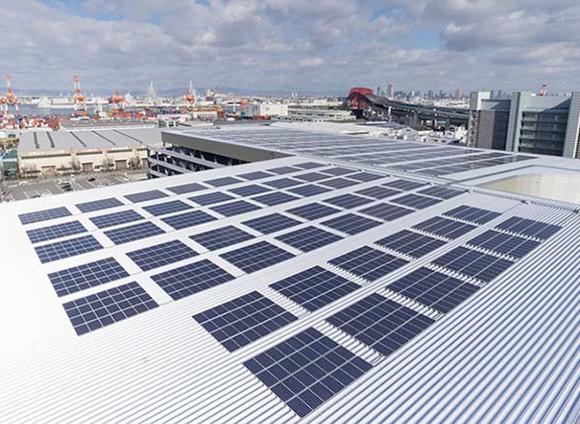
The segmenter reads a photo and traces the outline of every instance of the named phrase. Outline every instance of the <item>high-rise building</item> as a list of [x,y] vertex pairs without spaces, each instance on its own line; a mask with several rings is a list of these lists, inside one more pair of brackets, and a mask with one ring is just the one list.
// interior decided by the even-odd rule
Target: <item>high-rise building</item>
[[394,89],[393,84],[388,84],[386,90],[386,97],[391,98],[395,97],[394,96]]
[[473,147],[477,147],[500,150],[505,150],[509,122],[510,102],[508,99],[491,99],[491,92],[472,92],[470,98],[470,110],[468,134],[468,144]]

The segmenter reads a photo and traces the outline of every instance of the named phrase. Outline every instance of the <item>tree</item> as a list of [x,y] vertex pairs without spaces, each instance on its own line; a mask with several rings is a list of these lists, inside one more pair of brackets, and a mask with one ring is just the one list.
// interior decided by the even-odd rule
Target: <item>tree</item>
[[140,169],[142,166],[142,162],[140,157],[136,156],[129,159],[128,164],[129,169],[134,170]]
[[104,171],[109,171],[114,168],[114,163],[112,159],[107,157],[105,157],[102,162],[101,170]]

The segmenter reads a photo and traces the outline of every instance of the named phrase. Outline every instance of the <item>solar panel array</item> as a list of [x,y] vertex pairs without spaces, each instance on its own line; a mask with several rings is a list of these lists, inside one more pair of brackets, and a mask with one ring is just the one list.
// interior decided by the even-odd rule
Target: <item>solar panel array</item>
[[268,234],[283,230],[300,224],[301,222],[294,219],[278,213],[272,214],[253,219],[248,220],[243,222],[243,224],[264,234]]
[[72,215],[69,210],[65,207],[59,207],[40,211],[26,213],[18,215],[21,222],[23,225],[44,221],[59,218]]
[[102,249],[102,245],[91,235],[61,241],[36,247],[35,250],[42,264],[45,263],[51,262],[65,258],[79,255],[85,253],[97,250]]
[[315,227],[310,226],[278,236],[276,239],[304,252],[308,252],[319,248],[338,241],[342,239],[342,237]]
[[32,243],[37,243],[82,233],[87,231],[85,227],[78,221],[69,222],[50,226],[27,231],[27,235]]
[[193,208],[191,206],[179,200],[169,201],[170,202],[159,203],[144,207],[143,209],[155,216],[158,216],[177,212]]
[[115,198],[106,198],[108,199],[103,199],[95,201],[80,203],[75,205],[81,212],[85,213],[97,211],[101,210],[116,207],[124,205],[122,202]]
[[329,261],[329,263],[355,275],[370,281],[374,281],[386,275],[407,264],[407,261],[385,253],[367,246],[365,246],[335,258]]
[[157,199],[169,196],[167,194],[159,190],[153,190],[149,191],[141,192],[127,195],[125,197],[132,202],[137,203],[143,202],[156,199]]
[[179,240],[174,240],[172,241],[159,244],[133,251],[127,253],[127,256],[140,267],[143,271],[147,271],[156,268],[183,260],[191,258],[198,254],[192,249]]
[[114,244],[122,244],[165,233],[162,229],[150,222],[145,222],[143,223],[137,224],[105,231],[104,233]]
[[144,217],[132,210],[128,210],[124,211],[118,212],[92,217],[89,219],[99,228],[105,228],[109,227],[137,221],[144,219]]
[[437,249],[446,244],[444,241],[407,230],[403,230],[396,233],[376,241],[375,243],[381,246],[409,256],[417,258],[421,257]]
[[276,264],[292,258],[294,255],[284,250],[265,241],[262,241],[257,243],[230,251],[219,256],[231,263],[245,272],[250,273]]
[[162,219],[165,223],[177,230],[202,224],[216,220],[217,218],[204,212],[199,210],[188,212],[181,214],[173,215]]
[[352,213],[344,215],[322,222],[322,224],[335,230],[351,235],[357,234],[371,229],[382,224],[381,222]]
[[209,250],[217,250],[232,245],[246,241],[254,238],[254,236],[236,227],[230,225],[230,226],[223,227],[205,232],[192,235],[189,237]]

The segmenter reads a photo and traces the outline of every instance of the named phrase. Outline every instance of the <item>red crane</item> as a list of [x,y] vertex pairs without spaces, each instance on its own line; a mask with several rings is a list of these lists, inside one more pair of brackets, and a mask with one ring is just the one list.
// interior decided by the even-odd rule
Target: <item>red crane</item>
[[12,80],[11,76],[7,74],[6,76],[5,74],[6,94],[4,100],[7,106],[12,105],[10,106],[14,106],[16,112],[19,112],[18,99],[14,92],[12,88],[11,81]]
[[85,112],[87,111],[86,102],[86,98],[82,92],[80,86],[80,78],[78,75],[74,75],[73,78],[74,87],[73,102],[75,106],[75,109]]

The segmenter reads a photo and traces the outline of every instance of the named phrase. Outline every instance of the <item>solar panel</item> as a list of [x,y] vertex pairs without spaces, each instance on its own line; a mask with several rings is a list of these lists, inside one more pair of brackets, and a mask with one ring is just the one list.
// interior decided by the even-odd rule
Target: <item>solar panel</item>
[[441,200],[415,194],[411,193],[400,197],[389,200],[392,202],[417,209],[424,209],[428,207],[432,206],[441,202]]
[[413,210],[385,203],[381,203],[376,205],[360,210],[360,212],[386,221],[391,221],[412,213],[414,212]]
[[264,234],[269,234],[301,224],[301,222],[286,216],[276,213],[242,222],[243,224],[260,232]]
[[284,167],[279,167],[271,169],[265,170],[268,172],[281,175],[282,174],[286,174],[302,170],[299,168],[287,166],[282,166]]
[[358,191],[356,193],[376,199],[381,199],[402,193],[400,191],[380,186],[372,187]]
[[220,187],[237,183],[242,182],[243,180],[233,177],[221,177],[223,178],[211,179],[213,180],[204,181],[204,183],[208,184],[215,187]]
[[476,292],[480,288],[476,286],[438,272],[422,267],[394,282],[388,285],[387,288],[416,301],[444,313],[448,313],[450,311]]
[[363,217],[355,214],[350,213],[345,215],[344,215],[322,222],[322,225],[324,225],[347,234],[352,235],[363,232],[382,224],[383,223],[372,219]]
[[193,263],[164,272],[150,277],[174,300],[178,300],[182,298],[205,290],[227,282],[233,280],[235,277],[231,275],[207,259]]
[[434,323],[432,319],[401,305],[378,294],[372,294],[326,319],[330,323],[386,356],[392,353]]
[[51,273],[48,276],[58,296],[61,297],[107,283],[130,276],[119,263],[112,257]]
[[270,285],[270,287],[308,310],[312,312],[329,304],[340,298],[341,298],[358,289],[360,286],[319,266],[315,266],[306,270]]
[[227,217],[241,214],[260,209],[260,207],[251,203],[241,200],[227,203],[212,207],[211,209]]
[[476,278],[484,282],[489,282],[503,272],[513,264],[513,262],[482,253],[463,247],[457,247],[457,248],[434,260],[433,263],[468,276]]
[[289,406],[298,416],[303,417],[307,415],[373,367],[373,366],[313,328],[309,328],[243,363],[245,367],[249,370],[277,396]]
[[313,196],[324,193],[330,191],[330,189],[326,188],[313,184],[309,184],[289,189],[288,191],[306,197]]
[[158,190],[152,190],[148,191],[126,195],[124,196],[133,203],[138,203],[169,196],[165,193]]
[[27,231],[27,235],[32,243],[36,243],[82,233],[87,231],[83,225],[78,221],[69,222],[50,226]]
[[97,250],[102,249],[101,244],[91,235],[81,237],[57,242],[41,246],[36,247],[35,250],[42,264],[65,258],[79,255],[85,253]]
[[147,271],[156,268],[190,258],[194,257],[198,254],[192,249],[179,240],[175,240],[166,242],[130,252],[126,255],[144,271]]
[[446,242],[430,237],[412,232],[407,230],[403,230],[379,240],[375,242],[376,244],[416,258],[421,257],[433,251],[446,244]]
[[330,176],[321,173],[315,172],[311,172],[309,173],[295,175],[293,178],[308,182],[314,182],[322,180],[330,178],[328,177]]
[[220,256],[245,272],[250,273],[279,263],[294,257],[294,255],[265,241],[263,241],[231,251],[225,253]]
[[357,181],[349,180],[345,178],[336,178],[329,180],[320,182],[319,184],[329,187],[337,189],[339,189],[347,187],[358,184],[360,183]]
[[255,291],[193,316],[196,321],[230,352],[234,351],[255,341],[271,333],[296,320],[295,316],[259,293]]
[[400,179],[399,179],[382,185],[396,189],[407,191],[415,189],[423,186],[427,184],[408,180]]
[[285,203],[299,199],[300,198],[286,193],[278,192],[273,193],[269,193],[254,197],[251,199],[253,200],[266,205],[270,206],[274,206],[280,204]]
[[80,203],[75,205],[81,212],[86,213],[106,209],[124,205],[118,199],[114,198],[106,198],[108,199],[103,199],[95,201]]
[[372,200],[359,196],[352,194],[346,194],[322,200],[326,203],[329,203],[333,205],[347,209],[355,208],[371,202]]
[[172,201],[156,204],[144,207],[143,209],[155,216],[158,216],[190,209],[193,207],[179,200]]
[[407,264],[407,261],[382,252],[367,246],[365,246],[340,256],[329,261],[331,264],[343,269],[353,274],[366,279],[370,281],[374,281]]
[[182,214],[170,216],[162,219],[165,223],[177,230],[193,226],[199,225],[216,220],[216,218],[202,211],[197,210],[195,211],[187,212]]
[[255,171],[257,172],[252,172],[239,175],[236,177],[242,178],[246,180],[256,180],[265,178],[270,177],[273,175],[271,174],[266,172],[260,171]]
[[341,237],[318,228],[311,226],[278,236],[276,239],[302,251],[308,252],[343,239]]
[[499,224],[496,228],[518,234],[542,240],[546,240],[561,229],[561,227],[529,219],[526,219],[518,217],[512,217]]
[[438,198],[443,199],[443,200],[452,198],[460,195],[464,193],[464,191],[450,189],[442,187],[436,186],[428,188],[418,191],[418,193]]
[[539,242],[520,237],[498,232],[493,230],[489,230],[467,242],[474,246],[494,251],[498,253],[509,255],[515,258],[521,258],[528,254],[540,244]]
[[102,215],[90,218],[91,221],[99,228],[105,228],[117,225],[119,225],[144,219],[141,215],[131,209],[126,211],[119,212],[108,214]]
[[467,206],[463,205],[444,213],[443,215],[451,217],[478,224],[484,224],[492,220],[501,215],[500,213],[484,209]]
[[193,192],[203,190],[207,188],[207,187],[201,184],[197,183],[190,183],[186,184],[176,186],[170,187],[166,189],[176,194],[181,194]]
[[271,190],[267,188],[256,184],[250,184],[252,185],[248,185],[228,190],[240,196],[249,196],[266,192],[270,191]]
[[318,168],[323,166],[325,166],[321,164],[316,162],[304,162],[306,163],[297,164],[293,165],[293,166],[304,169],[311,169]]
[[202,233],[191,235],[190,238],[211,251],[246,241],[254,238],[254,236],[231,225]]
[[206,194],[190,197],[189,196],[189,200],[202,206],[208,205],[235,199],[236,198],[225,193],[219,192],[214,192]]
[[413,228],[429,233],[435,234],[448,239],[455,239],[464,235],[477,228],[476,226],[440,217],[434,217],[430,219],[414,225]]
[[158,305],[135,281],[127,284],[107,290],[63,304],[65,310],[77,334],[81,335],[89,332],[123,320],[143,312],[156,308]]
[[383,178],[385,177],[382,175],[372,173],[368,172],[359,172],[355,174],[353,174],[348,176],[349,179],[353,179],[362,182],[367,182],[372,181]]
[[263,184],[273,188],[281,189],[295,186],[301,184],[302,184],[302,182],[291,178],[283,178],[266,182],[263,183]]
[[328,168],[330,169],[321,170],[320,172],[331,175],[336,176],[340,176],[348,174],[355,172],[355,171],[356,170],[339,167]]
[[150,222],[145,222],[138,224],[132,225],[125,227],[105,231],[104,233],[113,243],[118,244],[128,243],[129,242],[146,238],[165,233],[161,228]]
[[21,222],[24,225],[58,218],[72,215],[68,209],[64,207],[54,208],[45,210],[27,213],[22,214],[18,215]]
[[286,211],[292,214],[309,220],[315,220],[335,213],[342,212],[338,209],[334,208],[318,203],[311,203],[306,205],[294,208]]

